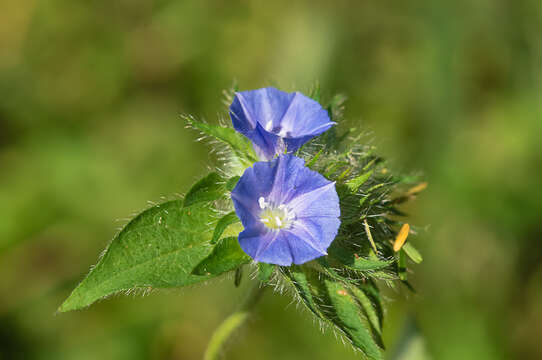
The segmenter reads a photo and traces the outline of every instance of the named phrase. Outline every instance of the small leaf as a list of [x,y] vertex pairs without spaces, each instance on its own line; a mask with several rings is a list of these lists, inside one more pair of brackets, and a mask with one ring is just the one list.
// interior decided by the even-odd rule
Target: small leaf
[[230,192],[234,189],[240,178],[240,176],[234,176],[227,181],[226,185],[226,189]]
[[81,308],[89,305],[101,298],[119,291],[132,289],[165,288],[183,286],[207,280],[208,276],[191,275],[192,269],[212,251],[208,244],[212,233],[209,223],[214,221],[214,210],[209,207],[208,203],[200,202],[183,207],[183,200],[175,200],[158,205],[144,211],[127,224],[121,232],[114,238],[97,264],[60,307],[59,311],[63,312]]
[[358,304],[342,284],[328,279],[324,280],[330,302],[333,307],[334,316],[332,320],[338,328],[342,330],[347,337],[351,340],[353,345],[358,349],[369,359],[376,360],[383,359],[382,353],[379,347],[375,342],[360,315]]
[[[293,285],[306,306],[311,310],[313,314],[324,321],[332,324],[346,336],[351,341],[353,346],[360,350],[368,358],[374,360],[383,359],[379,346],[380,341],[375,342],[373,338],[380,339],[380,333],[372,334],[372,325],[366,323],[364,310],[348,290],[351,285],[346,285],[342,282],[330,278],[312,268],[305,266],[293,266],[289,268],[282,268],[283,272]],[[381,329],[381,323],[379,317],[379,309],[374,306],[372,314],[377,329]]]
[[204,202],[213,201],[225,196],[226,192],[225,180],[221,176],[215,172],[212,172],[194,184],[185,197],[184,206],[189,206],[196,203],[200,202]]
[[380,270],[388,268],[392,263],[393,265],[394,260],[376,260],[363,258],[359,257],[361,258],[356,258],[352,264],[346,265],[351,269],[361,271],[373,271]]
[[214,244],[218,241],[224,232],[230,225],[235,224],[240,222],[240,221],[235,212],[231,212],[225,215],[218,221],[216,226],[214,230],[213,236],[210,243]]
[[409,242],[408,242],[404,244],[402,248],[411,260],[417,264],[421,263],[423,260],[423,258],[420,252]]
[[238,158],[248,161],[249,165],[253,162],[257,161],[257,157],[252,146],[249,141],[240,134],[231,128],[212,125],[201,122],[187,116],[187,121],[195,128],[205,134],[213,137],[229,145]]
[[372,329],[373,338],[382,349],[384,347],[382,339],[382,322],[381,313],[377,310],[376,306],[369,297],[361,288],[354,286],[350,286],[349,289],[351,293],[356,299],[359,303],[363,310],[365,315],[367,318]]
[[364,258],[356,255],[356,254],[349,252],[342,248],[333,246],[328,249],[329,254],[332,258],[336,259],[346,267],[352,270],[361,271],[373,271],[382,270],[387,268],[395,262],[395,259],[390,260],[374,259]]
[[[325,317],[321,311],[318,304],[317,304],[311,288],[312,286],[309,281],[309,277],[305,271],[309,272],[310,270],[300,266],[292,266],[289,268],[282,268],[286,276],[290,281],[295,288],[299,296],[300,296],[304,303],[311,312],[319,318],[325,319]],[[314,276],[318,276],[316,273]]]
[[228,271],[234,270],[241,266],[250,262],[251,258],[240,248],[237,237],[228,237],[220,240],[214,248],[210,255],[199,263],[194,269],[192,273],[196,275],[218,275]]
[[321,148],[313,157],[313,158],[306,163],[306,167],[311,168],[316,162],[323,152],[324,150],[324,148]]
[[347,185],[352,192],[357,192],[360,187],[369,179],[373,172],[373,170],[371,170],[348,181]]
[[269,281],[272,275],[275,268],[275,265],[266,263],[259,262],[261,263],[258,263],[258,278],[261,282],[265,282],[264,283]]

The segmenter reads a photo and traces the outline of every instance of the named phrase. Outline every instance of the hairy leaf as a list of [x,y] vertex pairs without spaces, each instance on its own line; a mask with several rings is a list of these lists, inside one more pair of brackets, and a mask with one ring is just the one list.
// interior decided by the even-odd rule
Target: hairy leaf
[[184,202],[184,206],[189,206],[196,203],[201,202],[206,202],[216,200],[226,195],[226,182],[217,172],[212,172],[206,176],[195,183],[186,195]]
[[264,283],[269,281],[272,275],[275,268],[275,265],[266,263],[260,263],[262,262],[258,263],[258,278],[261,282],[265,282]]
[[413,261],[418,264],[422,262],[423,258],[419,251],[409,242],[406,242],[403,246],[402,248],[408,257]]
[[[353,346],[359,350],[369,359],[382,359],[381,346],[383,349],[381,338],[381,331],[380,308],[373,306],[372,299],[365,295],[362,289],[357,289],[351,284],[346,284],[335,278],[330,278],[314,269],[307,266],[293,266],[287,269],[283,268],[283,272],[293,285],[296,291],[303,301],[313,314],[322,320],[333,325],[351,341]],[[352,294],[356,290],[359,296],[363,296],[363,302]]]
[[373,258],[365,258],[358,256],[354,253],[342,248],[334,246],[329,248],[329,256],[333,258],[338,260],[341,264],[348,268],[352,270],[363,271],[373,271],[382,270],[387,268],[394,263],[395,260],[385,260]]
[[192,118],[187,118],[188,122],[195,128],[199,130],[206,135],[211,136],[229,145],[236,156],[240,159],[244,160],[250,164],[258,159],[250,142],[239,133],[232,128],[207,124],[196,120]]
[[216,243],[220,238],[228,227],[233,224],[239,223],[240,221],[235,212],[230,212],[222,217],[217,223],[216,227],[215,227],[211,243]]
[[[307,276],[307,272],[310,270],[305,267],[297,266],[292,266],[289,268],[283,268],[286,276],[290,281],[305,304],[313,314],[322,319],[325,319],[325,317],[321,311],[313,293],[316,289],[311,289],[310,276]],[[313,274],[313,276],[317,276],[317,274]]]
[[334,315],[331,319],[340,330],[351,340],[353,345],[363,353],[367,358],[372,360],[383,359],[382,353],[379,347],[375,342],[369,330],[361,317],[359,305],[342,284],[328,279],[324,280],[328,293],[329,299],[333,309]]
[[228,237],[222,239],[218,242],[209,256],[204,259],[194,268],[193,273],[197,275],[218,275],[228,271],[234,270],[242,265],[249,263],[252,259],[240,248],[237,237]]
[[373,170],[371,170],[348,181],[347,185],[352,192],[357,192],[360,187],[369,179],[373,172]]
[[351,293],[359,303],[372,329],[372,334],[374,339],[381,348],[383,348],[382,333],[382,320],[381,315],[382,313],[377,310],[377,305],[373,303],[370,297],[365,293],[363,289],[355,286],[350,286],[349,290]]
[[212,233],[208,224],[214,220],[214,212],[206,202],[196,202],[189,206],[183,206],[183,200],[175,200],[158,205],[146,210],[137,216],[114,238],[97,264],[61,306],[59,311],[63,312],[88,306],[100,298],[120,291],[132,289],[165,288],[183,286],[207,280],[209,276],[192,275],[192,269],[212,251],[209,245]]

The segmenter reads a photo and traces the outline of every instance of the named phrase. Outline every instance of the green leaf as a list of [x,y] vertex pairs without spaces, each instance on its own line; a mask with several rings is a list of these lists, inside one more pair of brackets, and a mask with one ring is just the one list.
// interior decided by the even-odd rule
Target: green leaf
[[359,307],[357,302],[346,289],[343,284],[326,279],[324,282],[326,287],[330,302],[333,308],[334,316],[332,320],[343,333],[351,340],[353,345],[358,349],[369,359],[376,360],[384,358],[379,347],[374,340],[360,315]]
[[[366,320],[367,313],[361,304],[360,300],[355,298],[350,291],[353,285],[344,283],[335,279],[332,279],[308,266],[293,266],[289,268],[281,268],[286,278],[290,281],[305,304],[315,316],[333,325],[351,341],[353,346],[360,350],[368,358],[374,360],[383,359],[379,344],[382,344],[380,336],[381,324],[379,317],[379,310],[376,306],[368,309],[371,313],[372,320]],[[372,299],[365,295],[363,300],[366,306],[372,306]],[[375,329],[373,329],[372,321],[375,321]]]
[[381,337],[382,335],[382,312],[379,312],[377,308],[380,304],[374,304],[369,296],[361,288],[354,286],[350,286],[349,289],[351,293],[356,299],[359,303],[362,308],[364,313],[367,318],[370,325],[372,329],[372,334],[374,339],[381,348],[384,348],[383,342]]
[[224,232],[230,225],[235,224],[240,222],[240,221],[235,212],[231,212],[223,216],[217,223],[216,227],[215,227],[211,243],[214,244],[218,241]]
[[214,248],[210,255],[199,263],[193,270],[193,274],[200,275],[219,275],[225,272],[237,269],[239,267],[250,262],[251,258],[243,252],[238,242],[237,237],[228,237],[220,240]]
[[205,177],[196,182],[185,196],[184,206],[190,206],[196,203],[201,202],[207,202],[217,200],[225,196],[226,192],[226,183],[224,179],[216,172],[212,172]]
[[212,233],[209,223],[214,221],[215,211],[206,202],[196,202],[189,206],[183,206],[183,200],[175,200],[158,205],[144,211],[127,224],[121,232],[114,238],[97,264],[61,306],[59,311],[63,312],[81,308],[89,305],[103,297],[120,291],[132,289],[166,288],[183,286],[200,282],[211,278],[191,274],[193,268],[212,251],[209,245]]
[[305,166],[312,169],[312,167],[316,162],[323,152],[324,150],[324,148],[321,148],[313,157],[312,159],[307,162]]
[[187,116],[187,121],[195,128],[205,134],[213,137],[229,145],[237,157],[249,163],[248,165],[258,160],[253,148],[250,142],[240,134],[231,128],[212,125],[201,122]]
[[357,192],[360,187],[369,179],[373,172],[373,170],[371,170],[348,181],[347,185],[349,189],[353,192]]
[[299,266],[292,266],[289,268],[282,268],[287,278],[291,283],[294,287],[306,306],[315,315],[319,318],[325,319],[324,315],[321,311],[319,307],[313,294],[314,289],[311,289],[312,286],[307,275],[307,273],[311,274],[316,277],[319,276],[312,271],[303,267]]
[[272,275],[276,265],[272,264],[264,263],[260,262],[259,264],[258,262],[258,278],[261,282],[265,282],[264,283],[269,281]]
[[337,246],[328,248],[329,256],[333,258],[338,260],[341,264],[348,268],[352,270],[361,271],[376,271],[385,269],[391,266],[395,261],[394,259],[390,260],[374,259],[360,257],[355,255],[355,254]]
[[230,192],[234,189],[240,178],[240,176],[234,176],[228,180],[226,184],[226,189]]
[[380,260],[368,259],[359,257],[355,258],[354,262],[350,264],[346,265],[349,269],[360,271],[373,271],[380,270],[388,268],[392,264],[393,264],[395,260]]
[[411,243],[407,242],[403,245],[403,247],[402,248],[411,260],[417,264],[421,263],[423,260],[423,258],[421,254]]

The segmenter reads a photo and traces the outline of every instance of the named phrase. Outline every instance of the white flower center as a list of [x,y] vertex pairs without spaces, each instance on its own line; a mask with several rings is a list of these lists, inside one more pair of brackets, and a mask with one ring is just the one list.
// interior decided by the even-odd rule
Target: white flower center
[[262,210],[260,214],[260,221],[265,224],[268,228],[275,229],[275,230],[280,229],[289,228],[292,224],[295,219],[295,214],[290,210],[283,204],[278,206],[274,206],[266,201],[262,196],[258,200],[259,205]]

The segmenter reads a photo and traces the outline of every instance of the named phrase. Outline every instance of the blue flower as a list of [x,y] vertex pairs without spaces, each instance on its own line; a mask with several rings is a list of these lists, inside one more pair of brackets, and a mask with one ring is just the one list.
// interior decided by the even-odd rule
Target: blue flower
[[270,162],[256,162],[253,167],[247,168],[231,194],[237,215],[245,228],[239,235],[239,242],[242,249],[256,261],[281,265],[301,264],[326,254],[327,249],[336,236],[340,223],[339,199],[335,187],[335,183],[327,180],[320,174],[304,166],[304,160],[292,155],[280,155]]
[[271,160],[274,156],[285,152],[292,153],[296,151],[305,143],[314,137],[323,133],[337,123],[330,121],[327,111],[323,109],[319,103],[298,92],[288,93],[269,87],[250,91],[237,92],[230,108],[230,116],[235,129],[251,140],[258,155],[263,160]]

